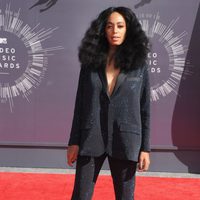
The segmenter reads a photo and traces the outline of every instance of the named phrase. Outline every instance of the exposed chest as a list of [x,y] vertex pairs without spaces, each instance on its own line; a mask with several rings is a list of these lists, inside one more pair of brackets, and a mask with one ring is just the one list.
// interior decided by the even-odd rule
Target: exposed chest
[[83,87],[84,89],[84,94],[89,98],[93,99],[95,96],[97,99],[103,90],[108,96],[109,97],[113,97],[117,94],[121,96],[127,96],[128,94],[133,95],[139,95],[142,81],[141,71],[137,71],[129,73],[126,73],[118,71],[114,71],[110,72],[105,70],[105,68],[98,71],[99,72],[93,71],[89,71],[85,74]]
[[107,83],[107,91],[110,96],[111,96],[112,93],[115,87],[117,80],[117,78],[120,72],[120,69],[115,69],[113,70],[105,70],[105,72]]

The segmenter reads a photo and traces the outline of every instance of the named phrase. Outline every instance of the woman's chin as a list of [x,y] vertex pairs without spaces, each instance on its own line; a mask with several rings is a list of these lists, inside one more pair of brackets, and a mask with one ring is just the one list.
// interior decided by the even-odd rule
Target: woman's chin
[[121,42],[113,42],[109,45],[113,46],[117,46],[121,45]]

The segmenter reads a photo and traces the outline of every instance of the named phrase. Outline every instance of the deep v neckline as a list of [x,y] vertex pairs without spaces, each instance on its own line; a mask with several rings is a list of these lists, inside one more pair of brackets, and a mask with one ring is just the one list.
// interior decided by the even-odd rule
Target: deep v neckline
[[118,74],[116,82],[113,90],[111,96],[108,94],[107,89],[107,79],[105,73],[105,68],[101,68],[101,70],[99,72],[99,76],[102,82],[103,89],[109,99],[112,98],[110,97],[116,94],[116,93],[119,89],[126,78],[127,77],[127,73],[126,73],[122,70],[120,70],[119,74]]
[[[111,86],[109,84],[109,82],[106,71],[106,67],[104,70],[104,75],[106,83],[106,91],[109,97],[111,97],[115,90],[119,75],[120,75],[120,69],[116,76],[114,75],[115,76],[110,82]],[[112,91],[109,91],[109,87],[111,87],[112,87],[111,90]],[[114,78],[114,83],[112,83],[113,81]]]

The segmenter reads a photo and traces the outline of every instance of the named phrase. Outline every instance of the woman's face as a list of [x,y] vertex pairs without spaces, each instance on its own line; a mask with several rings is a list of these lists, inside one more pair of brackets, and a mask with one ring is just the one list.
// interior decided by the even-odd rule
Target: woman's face
[[124,18],[121,14],[117,12],[113,12],[109,17],[106,26],[105,31],[108,42],[111,47],[113,46],[117,46],[122,44],[125,38],[126,32],[126,23]]

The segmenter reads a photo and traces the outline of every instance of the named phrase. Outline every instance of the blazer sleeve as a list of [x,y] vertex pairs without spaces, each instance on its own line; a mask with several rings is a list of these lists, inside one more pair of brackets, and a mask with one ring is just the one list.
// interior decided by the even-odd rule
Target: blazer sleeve
[[73,145],[79,145],[80,139],[80,127],[81,119],[82,103],[83,91],[84,73],[85,73],[83,68],[81,68],[79,75],[78,87],[77,90],[75,103],[74,112],[72,123],[72,124],[68,146]]
[[143,78],[143,82],[141,94],[140,106],[141,108],[141,113],[142,131],[142,138],[141,149],[139,150],[143,151],[150,152],[150,85],[149,81],[148,66],[145,66],[144,71]]

